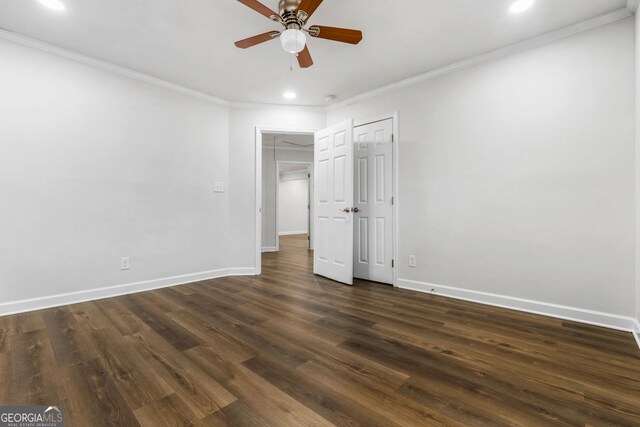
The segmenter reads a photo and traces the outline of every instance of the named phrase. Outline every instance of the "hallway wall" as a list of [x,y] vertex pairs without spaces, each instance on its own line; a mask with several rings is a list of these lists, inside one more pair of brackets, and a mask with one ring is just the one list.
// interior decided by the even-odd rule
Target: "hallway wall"
[[276,186],[277,182],[276,169],[276,161],[294,161],[313,162],[313,151],[305,151],[280,149],[275,150],[265,147],[263,150],[263,190],[262,195],[263,205],[262,228],[262,251],[275,251],[276,247]]
[[279,232],[280,236],[284,235],[299,234],[307,234],[309,230],[309,211],[307,207],[309,202],[309,179],[305,178],[285,181],[280,180],[279,197],[279,207],[278,211],[279,221]]

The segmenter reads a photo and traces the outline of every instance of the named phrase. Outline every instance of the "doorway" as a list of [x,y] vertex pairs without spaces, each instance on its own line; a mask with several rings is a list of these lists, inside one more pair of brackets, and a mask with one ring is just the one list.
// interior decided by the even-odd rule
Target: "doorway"
[[260,245],[261,253],[276,252],[280,251],[280,239],[284,236],[294,236],[303,238],[307,243],[308,250],[313,247],[313,227],[311,223],[313,168],[314,152],[313,154],[314,138],[312,133],[288,133],[263,131],[261,135],[261,174],[260,178],[261,200]]

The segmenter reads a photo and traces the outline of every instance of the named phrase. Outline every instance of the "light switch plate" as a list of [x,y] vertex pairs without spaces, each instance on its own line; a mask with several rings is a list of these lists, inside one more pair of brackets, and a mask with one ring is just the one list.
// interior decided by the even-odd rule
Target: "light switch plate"
[[214,185],[214,192],[219,193],[224,193],[224,182],[215,182]]
[[415,255],[409,255],[409,261],[408,263],[409,267],[415,268],[417,265],[417,260]]

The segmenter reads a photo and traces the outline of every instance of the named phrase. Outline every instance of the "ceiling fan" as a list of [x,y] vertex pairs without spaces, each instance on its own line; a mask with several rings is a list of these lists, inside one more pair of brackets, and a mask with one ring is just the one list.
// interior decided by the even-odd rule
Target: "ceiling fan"
[[314,64],[307,45],[307,34],[313,37],[357,45],[363,38],[361,31],[356,30],[314,25],[304,28],[309,19],[324,0],[280,0],[278,14],[257,0],[237,0],[241,3],[285,27],[285,31],[271,31],[242,40],[235,43],[238,48],[245,49],[279,37],[283,48],[287,53],[296,54],[301,68],[308,68]]

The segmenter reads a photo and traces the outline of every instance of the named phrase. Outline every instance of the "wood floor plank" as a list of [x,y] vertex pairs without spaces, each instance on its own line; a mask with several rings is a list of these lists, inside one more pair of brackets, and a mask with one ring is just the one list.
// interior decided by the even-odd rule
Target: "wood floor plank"
[[41,311],[51,343],[53,347],[58,366],[63,367],[67,367],[97,358],[97,353],[79,326],[77,321],[71,312],[69,307],[61,307]]
[[112,324],[109,318],[92,302],[84,302],[86,303],[76,304],[69,307],[70,311],[76,319],[78,324],[84,331],[87,335],[96,330],[112,327]]
[[38,311],[33,312],[18,314],[11,317],[9,323],[12,334],[17,334],[29,332],[44,329],[45,325],[42,317],[42,313]]
[[95,359],[67,367],[63,370],[65,387],[68,393],[70,409],[73,415],[74,424],[84,426],[135,426],[139,425],[131,409],[116,387],[99,359]]
[[228,316],[223,313],[215,313],[214,315],[206,316],[207,321],[221,330],[230,335],[234,335],[238,337],[243,341],[251,346],[255,351],[270,354],[281,359],[284,362],[294,367],[306,362],[311,359],[311,354],[288,340],[272,340],[270,335]]
[[130,408],[135,410],[141,407],[160,400],[174,393],[169,384],[158,375],[156,371],[137,354],[131,343],[124,341],[115,328],[105,328],[97,330],[93,330],[90,336],[109,376],[120,393],[127,402]]
[[151,329],[145,323],[119,301],[115,298],[110,299],[105,299],[95,303],[98,308],[109,320],[114,327],[123,335],[131,335],[146,329]]
[[11,354],[7,351],[3,352],[0,352],[0,370],[3,374],[0,377],[0,405],[8,405],[11,400],[11,392],[10,388],[12,376],[13,371],[11,365]]
[[[287,329],[286,337],[293,342],[296,346],[312,355],[312,360],[322,363],[333,368],[338,367],[348,370],[373,379],[380,384],[386,386],[390,392],[401,386],[410,376],[392,368],[378,363],[361,355],[346,350],[340,347],[325,341],[320,337],[307,333],[302,330],[291,329]],[[269,323],[259,326],[264,329],[272,326]],[[277,325],[273,331],[278,331]]]
[[218,354],[219,354],[229,361],[236,362],[241,362],[249,359],[257,355],[258,351],[253,347],[232,335],[226,333],[196,314],[185,310],[169,314],[168,316],[181,325],[189,330],[200,338]]
[[290,396],[270,382],[251,371],[241,364],[233,363],[225,360],[219,355],[214,352],[212,348],[204,346],[188,350],[186,354],[205,371],[223,385],[244,403],[244,407],[249,408],[255,413],[260,415],[269,424],[276,426],[327,426],[331,424],[311,409]]
[[[3,405],[21,405],[31,404],[36,405],[46,405],[57,404],[63,400],[65,392],[61,386],[57,363],[46,330],[41,329],[14,335],[11,339],[10,370],[4,372],[2,383],[7,381],[9,394],[5,394]],[[9,358],[9,353],[4,353],[7,358]]]
[[277,427],[277,425],[269,422],[258,415],[257,413],[240,401],[237,401],[207,417],[199,422],[196,426],[207,427],[211,426],[228,427],[242,426],[245,427],[266,427],[270,426]]
[[195,425],[201,420],[198,416],[192,412],[188,405],[176,394],[171,394],[156,401],[153,401],[146,405],[135,410],[134,414],[142,427],[164,427],[187,426]]
[[323,384],[338,392],[359,402],[381,417],[389,419],[404,426],[419,426],[428,423],[434,426],[463,426],[463,424],[437,411],[432,410],[413,401],[397,393],[391,393],[378,382],[365,375],[360,375],[334,365],[327,366],[311,360],[296,369],[318,382]]
[[267,355],[262,355],[242,363],[247,367],[300,402],[336,425],[365,426],[371,427],[378,426],[399,426],[394,421],[373,415],[365,406],[341,394],[301,373],[272,357]]
[[174,347],[181,351],[203,344],[203,341],[195,335],[172,320],[167,316],[167,312],[147,299],[146,295],[128,295],[124,297],[120,297],[120,301],[139,318]]
[[181,397],[189,408],[199,418],[203,418],[237,400],[232,394],[216,381],[204,372],[181,352],[152,331],[142,331],[124,338],[134,345],[133,347],[145,361],[153,367],[155,373],[167,383],[177,395]]
[[2,357],[2,354],[9,351],[9,339],[11,334],[10,331],[9,320],[10,322],[11,317],[5,316],[7,317],[0,317],[0,357]]

